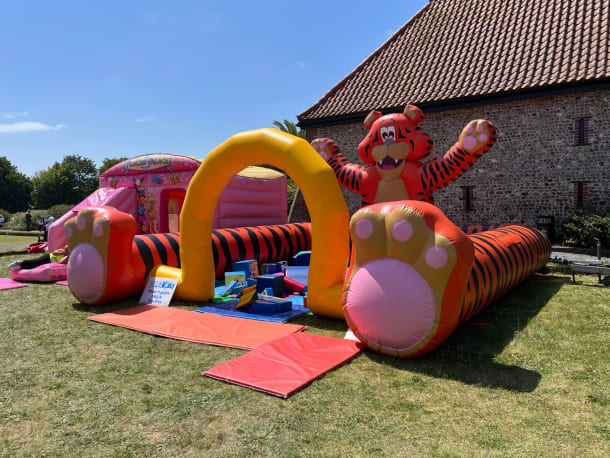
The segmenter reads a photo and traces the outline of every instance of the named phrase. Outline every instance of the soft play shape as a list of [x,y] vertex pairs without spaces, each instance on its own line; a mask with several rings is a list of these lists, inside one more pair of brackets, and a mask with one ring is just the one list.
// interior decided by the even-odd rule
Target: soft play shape
[[24,287],[28,286],[28,285],[14,281],[10,279],[6,278],[0,278],[0,290],[4,290],[18,288]]
[[468,237],[458,228],[436,207],[425,202],[402,201],[372,205],[361,210],[351,218],[352,245],[352,257],[343,294],[343,310],[349,326],[357,337],[369,347],[378,352],[399,357],[414,357],[428,352],[444,341],[460,323],[466,320],[546,264],[550,255],[550,242],[541,232],[521,226],[509,226]]
[[466,125],[453,147],[442,157],[424,163],[418,162],[432,152],[433,140],[418,126],[423,118],[422,110],[412,105],[407,105],[402,114],[396,113],[383,116],[379,111],[371,111],[363,123],[370,131],[358,146],[358,152],[361,159],[367,166],[350,163],[340,151],[334,141],[324,138],[313,140],[312,145],[333,169],[341,185],[362,196],[362,205],[407,199],[433,202],[433,192],[453,182],[467,171],[496,141],[495,127],[487,120],[474,120]]
[[[77,217],[67,222],[64,229],[70,250],[67,274],[70,288],[77,299],[85,304],[98,304],[141,293],[145,286],[147,276],[157,265],[180,267],[180,235],[172,233],[135,235],[136,223],[132,216],[110,207],[92,207],[80,211]],[[279,261],[311,246],[311,226],[307,223],[214,230],[211,235],[212,242],[204,245],[211,246],[216,278],[223,278],[225,270],[235,261],[242,259],[256,259],[260,262]]]
[[360,343],[353,341],[303,333],[297,333],[269,343],[237,358],[210,369],[202,374],[209,377],[261,391],[280,397],[286,398],[331,370],[353,358],[361,351],[362,347]]
[[15,271],[11,271],[11,275],[14,280],[42,282],[54,282],[66,279],[67,266],[66,264],[54,263],[47,263],[31,269],[22,269]]
[[180,258],[182,262],[182,270],[160,267],[155,270],[155,275],[179,278],[176,295],[179,299],[195,301],[209,301],[214,293],[214,260],[209,240],[212,234],[212,218],[219,195],[232,176],[247,165],[264,163],[278,167],[290,175],[303,193],[312,221],[312,249],[308,286],[308,306],[315,313],[338,318],[342,317],[340,298],[349,251],[349,236],[348,231],[349,213],[333,172],[326,163],[304,139],[273,129],[260,129],[235,135],[209,153],[193,178],[189,187],[181,216],[181,237]]
[[263,322],[223,316],[207,313],[199,313],[168,307],[149,305],[144,305],[116,312],[102,314],[89,317],[89,320],[122,327],[150,334],[181,340],[249,350],[293,333],[303,330],[306,326]]

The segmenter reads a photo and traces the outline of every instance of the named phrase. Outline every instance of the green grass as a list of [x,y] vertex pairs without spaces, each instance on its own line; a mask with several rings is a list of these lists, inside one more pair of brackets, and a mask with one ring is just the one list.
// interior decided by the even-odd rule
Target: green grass
[[[440,348],[416,360],[396,360],[366,351],[348,364],[329,373],[286,400],[200,376],[200,372],[245,353],[238,350],[159,338],[86,320],[92,314],[136,305],[135,299],[92,309],[77,303],[66,287],[40,284],[0,293],[0,455],[5,456],[438,456],[609,456],[610,448],[610,288],[598,285],[594,276],[578,276],[574,286],[569,275],[551,271],[544,279],[528,280],[475,318],[475,324],[462,326]],[[347,327],[344,323],[313,316],[300,320],[311,333],[342,337]],[[1,257],[0,277],[8,276],[6,264],[18,256]]]
[[6,247],[17,245],[26,245],[37,241],[37,236],[26,236],[4,235],[0,235],[0,250],[6,249]]

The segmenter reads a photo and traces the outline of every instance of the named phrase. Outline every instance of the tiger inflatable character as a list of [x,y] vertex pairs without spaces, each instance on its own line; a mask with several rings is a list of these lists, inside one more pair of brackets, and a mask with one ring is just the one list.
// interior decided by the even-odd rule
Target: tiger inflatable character
[[351,191],[361,195],[363,207],[374,203],[402,200],[415,200],[433,203],[433,192],[450,184],[462,175],[493,146],[496,140],[496,131],[491,122],[484,120],[474,120],[466,125],[453,147],[441,158],[437,158],[424,163],[419,161],[432,153],[433,141],[422,129],[419,125],[423,119],[423,112],[414,105],[407,105],[402,114],[396,113],[383,116],[379,111],[371,111],[363,123],[369,129],[369,133],[358,146],[358,152],[361,159],[367,166],[351,163],[347,160],[333,140],[326,138],[315,139],[311,145],[331,166],[341,185]]

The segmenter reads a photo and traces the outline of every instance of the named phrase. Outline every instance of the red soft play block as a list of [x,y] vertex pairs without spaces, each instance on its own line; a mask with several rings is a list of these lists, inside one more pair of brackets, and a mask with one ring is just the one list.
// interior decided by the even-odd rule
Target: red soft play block
[[284,279],[284,287],[287,288],[292,291],[297,293],[302,294],[305,288],[305,285],[290,278],[286,277]]
[[246,354],[215,367],[201,374],[217,379],[268,393],[280,397],[286,398],[325,373],[353,358],[362,350],[363,345],[359,342],[316,335],[301,332],[287,336],[261,346]]
[[303,330],[306,326],[257,321],[224,316],[208,313],[197,313],[185,310],[169,307],[149,305],[143,305],[115,312],[97,315],[87,318],[93,321],[114,325],[146,333],[182,340],[249,350],[284,336]]

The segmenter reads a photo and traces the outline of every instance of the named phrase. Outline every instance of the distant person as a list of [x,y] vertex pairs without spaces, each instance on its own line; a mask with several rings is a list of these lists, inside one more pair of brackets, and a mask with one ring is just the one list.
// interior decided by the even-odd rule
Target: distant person
[[52,225],[55,219],[53,216],[48,216],[47,220],[46,218],[46,223],[44,227],[44,237],[43,239],[46,243],[48,240],[48,234],[50,226]]
[[30,210],[28,209],[25,214],[26,231],[30,231],[31,230],[32,216]]
[[8,265],[8,268],[13,271],[18,271],[22,269],[32,269],[41,265],[52,263],[68,264],[69,252],[68,245],[64,245],[66,246],[51,253],[45,253],[36,258],[23,260],[14,261]]
[[4,215],[0,214],[0,227],[1,229],[4,224],[5,220]]
[[46,223],[46,221],[44,217],[40,217],[38,223],[38,225],[39,231],[43,231],[45,227]]

